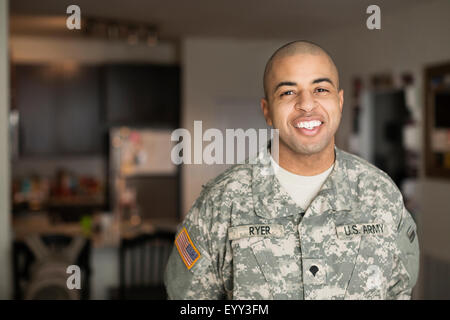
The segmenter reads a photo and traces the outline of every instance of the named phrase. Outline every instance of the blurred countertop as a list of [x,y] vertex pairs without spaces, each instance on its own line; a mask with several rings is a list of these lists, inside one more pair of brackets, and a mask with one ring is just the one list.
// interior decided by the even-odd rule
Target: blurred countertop
[[141,221],[138,219],[134,221],[121,221],[111,214],[96,214],[92,216],[92,226],[89,231],[86,231],[81,222],[52,222],[46,212],[34,212],[28,214],[13,218],[13,232],[15,240],[22,240],[27,236],[33,234],[58,234],[70,236],[84,236],[90,238],[94,248],[115,247],[119,247],[121,239],[132,238],[142,234],[150,234],[158,230],[176,232],[179,222],[171,220],[157,219],[148,219]]

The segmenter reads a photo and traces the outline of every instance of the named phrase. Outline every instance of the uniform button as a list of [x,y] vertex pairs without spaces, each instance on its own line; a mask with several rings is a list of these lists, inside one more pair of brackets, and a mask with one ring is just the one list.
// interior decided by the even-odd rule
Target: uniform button
[[319,269],[316,265],[312,265],[309,270],[313,275],[315,278],[315,274],[319,271]]

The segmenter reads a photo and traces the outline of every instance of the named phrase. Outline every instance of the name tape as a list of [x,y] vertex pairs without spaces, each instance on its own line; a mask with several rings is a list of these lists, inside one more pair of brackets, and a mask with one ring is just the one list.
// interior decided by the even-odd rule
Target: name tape
[[256,237],[282,237],[284,234],[284,229],[282,225],[274,224],[257,224],[253,225],[247,225],[232,227],[228,228],[228,236],[230,240],[235,240],[243,238]]
[[366,223],[364,224],[354,224],[338,226],[336,228],[337,234],[339,238],[349,238],[358,236],[371,235],[378,235],[387,234],[388,231],[384,223]]

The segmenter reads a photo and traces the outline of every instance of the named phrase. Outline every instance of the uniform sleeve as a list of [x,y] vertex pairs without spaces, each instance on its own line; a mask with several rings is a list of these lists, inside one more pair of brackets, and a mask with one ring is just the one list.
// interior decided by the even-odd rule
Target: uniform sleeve
[[177,233],[174,246],[169,258],[166,268],[164,278],[167,293],[169,299],[193,299],[197,300],[216,299],[220,299],[224,298],[224,290],[218,272],[217,254],[212,251],[211,236],[211,207],[208,203],[206,195],[202,191],[202,195],[197,199]]
[[417,281],[419,269],[419,247],[416,224],[408,211],[403,207],[403,212],[398,227],[395,244],[395,250],[392,275],[388,286],[387,299],[398,299],[400,300],[411,299],[411,292]]

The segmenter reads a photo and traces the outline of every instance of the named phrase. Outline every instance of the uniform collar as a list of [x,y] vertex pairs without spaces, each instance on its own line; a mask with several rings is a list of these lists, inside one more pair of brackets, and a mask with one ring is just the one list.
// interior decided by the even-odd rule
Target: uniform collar
[[[256,214],[261,217],[271,219],[290,216],[303,213],[306,208],[300,208],[289,195],[281,186],[275,175],[270,159],[270,143],[265,150],[261,150],[253,167],[252,174],[252,195]],[[335,164],[333,169],[316,197],[323,195],[332,211],[350,211],[352,207],[351,199],[352,199],[349,182],[349,177],[347,173],[348,166],[345,155],[341,150],[335,147]]]

